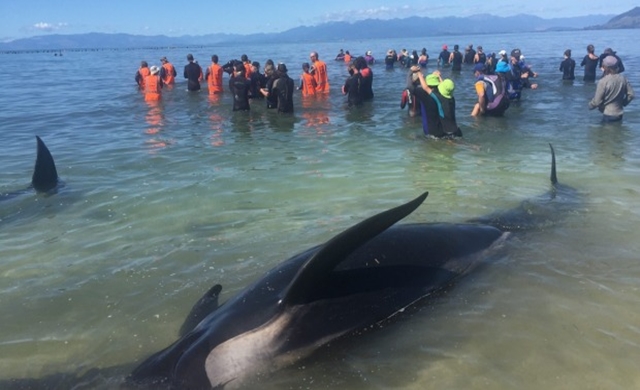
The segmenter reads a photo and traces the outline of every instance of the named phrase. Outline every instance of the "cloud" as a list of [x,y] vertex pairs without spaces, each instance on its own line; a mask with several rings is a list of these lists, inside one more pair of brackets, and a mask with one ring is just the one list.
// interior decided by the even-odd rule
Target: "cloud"
[[51,32],[66,28],[69,25],[66,23],[55,23],[55,24],[44,22],[40,22],[33,25],[32,28],[34,30],[47,32]]

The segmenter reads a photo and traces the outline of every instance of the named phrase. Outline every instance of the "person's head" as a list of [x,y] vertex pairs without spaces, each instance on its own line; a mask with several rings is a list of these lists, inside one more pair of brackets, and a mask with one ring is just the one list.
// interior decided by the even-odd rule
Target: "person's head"
[[260,68],[260,63],[256,61],[253,61],[251,65],[252,69],[252,72],[257,73],[259,72]]
[[218,56],[214,54],[214,55],[211,56],[211,59],[212,63],[216,64],[220,61],[219,60]]
[[456,44],[454,46],[454,51],[459,51],[459,46],[460,45]]
[[246,62],[249,61],[248,56],[246,54],[242,54],[241,56],[241,60],[242,62]]
[[448,50],[448,45],[444,44],[442,47],[442,50]]
[[507,54],[506,50],[502,49],[504,50],[500,50],[499,53],[498,53],[501,58],[501,59],[505,59],[506,61]]
[[588,53],[594,54],[593,53],[595,52],[595,48],[593,44],[589,44],[586,49]]
[[427,53],[427,52],[426,48],[422,48],[421,53],[422,55],[426,55]]
[[366,56],[372,56],[372,52],[373,51],[370,50],[366,51]]
[[477,52],[482,52],[483,50],[482,46],[478,46],[477,48]]
[[358,70],[354,63],[351,63],[348,67],[348,73],[351,75],[357,74],[358,72]]
[[264,71],[265,75],[270,76],[271,76],[274,74],[275,70],[274,64],[272,63],[267,63],[265,66]]
[[287,74],[288,70],[285,64],[283,63],[279,63],[277,67],[277,72],[280,74]]
[[605,75],[608,74],[614,74],[618,72],[618,60],[615,56],[611,55],[605,57],[602,61],[602,69]]
[[234,66],[234,74],[236,75],[240,75],[245,73],[245,69],[242,63],[236,63]]
[[521,53],[520,49],[513,49],[511,52],[511,58],[515,58],[517,62],[518,60],[519,62],[520,57],[522,53]]
[[145,61],[141,61],[140,67],[143,68],[144,68],[148,67],[148,63]]
[[438,86],[438,90],[442,96],[448,99],[450,99],[453,97],[453,93],[455,88],[454,82],[450,79],[444,79]]
[[155,74],[159,73],[160,69],[159,67],[154,65],[150,67],[150,73],[151,75],[155,75]]
[[608,55],[614,55],[617,53],[611,48],[606,48],[603,53],[603,54]]
[[345,54],[350,55],[350,51],[349,53],[348,49],[345,53]]
[[362,56],[358,56],[353,62],[354,67],[355,67],[359,70],[361,70],[368,67],[366,59]]
[[190,62],[193,62],[194,61],[194,57],[193,56],[190,52],[187,56],[187,60]]
[[571,56],[571,51],[572,50],[569,49],[565,50],[564,55],[566,58],[570,58]]
[[165,64],[168,63],[168,59],[165,57],[163,57],[160,59],[161,63]]
[[310,69],[310,64],[308,62],[304,62],[302,65],[302,68],[305,73],[308,73]]
[[478,63],[473,67],[474,75],[477,77],[485,73],[486,69],[485,68],[485,64],[479,63]]
[[319,56],[317,52],[316,51],[312,51],[310,54],[310,60],[313,62],[317,61],[319,58]]

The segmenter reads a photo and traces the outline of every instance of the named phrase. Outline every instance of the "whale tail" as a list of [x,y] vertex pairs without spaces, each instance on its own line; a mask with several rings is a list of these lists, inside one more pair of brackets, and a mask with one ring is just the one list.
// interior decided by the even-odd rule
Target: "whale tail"
[[49,150],[40,137],[36,136],[37,142],[37,155],[32,180],[32,187],[38,192],[48,192],[56,188],[59,180],[54,160]]

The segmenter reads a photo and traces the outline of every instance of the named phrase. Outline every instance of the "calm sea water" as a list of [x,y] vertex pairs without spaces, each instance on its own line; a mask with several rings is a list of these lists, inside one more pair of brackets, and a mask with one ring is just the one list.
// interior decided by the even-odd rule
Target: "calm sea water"
[[[599,53],[610,45],[623,58],[631,83],[640,91],[637,30],[431,37],[421,39],[128,50],[2,55],[0,133],[1,192],[27,187],[35,157],[35,135],[40,135],[53,153],[65,187],[51,198],[27,194],[0,205],[0,379],[31,378],[117,366],[121,367],[83,387],[113,388],[135,363],[172,342],[190,306],[214,283],[223,284],[223,301],[290,256],[327,239],[364,218],[430,191],[429,199],[407,220],[456,222],[512,206],[549,189],[550,141],[557,148],[559,180],[584,192],[588,203],[561,225],[512,239],[504,256],[461,281],[454,288],[381,329],[333,344],[296,366],[276,373],[265,388],[320,389],[326,388],[603,389],[640,388],[640,330],[640,207],[640,101],[635,101],[627,108],[622,126],[601,126],[599,113],[586,110],[596,86],[582,83],[580,67],[574,84],[563,83],[558,68],[564,50],[571,47],[578,64],[591,42]],[[375,101],[357,110],[347,111],[339,89],[346,77],[345,65],[331,60],[340,47],[358,54],[371,49],[380,60],[388,48],[427,49],[433,59],[443,43],[465,46],[472,42],[490,52],[519,47],[538,74],[539,90],[525,92],[521,103],[511,107],[503,119],[473,119],[469,115],[475,100],[471,70],[455,75],[458,120],[465,137],[457,143],[424,139],[419,122],[398,107],[406,73],[398,69],[388,72],[381,63],[373,66]],[[205,66],[212,53],[226,60],[247,53],[252,60],[286,62],[294,77],[312,49],[328,61],[331,89],[329,99],[304,104],[297,98],[294,119],[281,118],[258,102],[250,113],[231,113],[231,95],[210,102],[206,93],[189,94],[181,77],[173,90],[165,91],[161,107],[148,107],[132,81],[140,59],[156,65],[165,54],[180,70],[189,51]]]

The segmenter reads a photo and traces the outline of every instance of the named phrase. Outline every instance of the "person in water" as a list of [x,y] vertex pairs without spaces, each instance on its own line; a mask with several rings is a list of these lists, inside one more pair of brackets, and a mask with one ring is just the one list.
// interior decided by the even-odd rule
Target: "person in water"
[[574,80],[575,78],[574,69],[575,71],[575,61],[571,57],[571,50],[567,49],[564,53],[564,60],[560,64],[559,71],[563,72],[562,80]]
[[439,55],[438,57],[437,64],[438,66],[447,67],[450,65],[449,60],[451,54],[448,50],[448,46],[446,44],[442,46],[442,50]]
[[150,70],[146,61],[141,61],[141,63],[139,69],[137,70],[134,78],[140,89],[144,90],[144,78],[150,74]]
[[452,65],[451,70],[453,71],[457,71],[457,72],[461,71],[462,64],[463,60],[463,56],[461,52],[459,50],[459,45],[455,44],[454,47],[453,52],[451,52],[448,61],[448,63]]
[[370,50],[366,52],[364,58],[366,61],[367,65],[372,65],[375,63],[375,59],[372,54],[372,51]]
[[310,73],[314,76],[317,85],[316,92],[325,93],[329,93],[329,84],[326,63],[320,60],[318,53],[314,51],[310,53],[310,59],[312,62]]
[[464,59],[463,62],[468,65],[470,65],[474,63],[474,59],[476,52],[473,48],[473,44],[469,44],[465,49]]
[[342,88],[342,93],[347,96],[348,107],[359,106],[362,104],[363,100],[361,92],[362,76],[357,68],[354,64],[350,64],[348,70],[350,76],[345,82]]
[[167,57],[162,57],[160,61],[161,61],[162,65],[160,69],[160,76],[164,85],[170,86],[174,84],[177,73],[174,66],[168,61]]
[[276,70],[279,77],[274,81],[271,93],[275,94],[277,97],[277,112],[285,114],[293,114],[294,110],[293,97],[293,93],[295,89],[294,81],[288,75],[288,69],[284,63],[279,63]]
[[[433,128],[428,129],[429,135],[438,138],[449,138],[462,137],[462,133],[457,124],[455,112],[456,104],[453,94],[455,87],[454,82],[450,79],[441,80],[435,89],[427,84],[425,76],[423,75],[419,66],[413,66],[410,71],[418,74],[418,78],[420,81],[420,88],[428,94],[430,98],[435,100],[438,110],[439,121],[432,124]],[[421,102],[426,101],[426,97],[422,96]],[[429,118],[429,113],[426,113],[427,121]],[[440,73],[433,73],[440,77]]]
[[358,69],[358,73],[362,76],[360,90],[361,96],[363,101],[367,101],[373,99],[374,93],[372,88],[373,80],[373,73],[366,60],[364,57],[360,56],[354,60],[354,66]]
[[427,49],[426,48],[422,48],[421,52],[418,58],[418,64],[422,69],[426,68],[428,63],[429,57],[427,53]]
[[234,67],[233,73],[229,81],[229,89],[233,96],[233,111],[249,111],[250,109],[249,99],[250,87],[251,87],[250,82],[245,76],[246,69],[243,64],[239,62]]
[[316,82],[313,76],[309,73],[310,67],[309,63],[305,62],[302,65],[303,74],[302,72],[300,79],[300,84],[298,90],[302,90],[302,97],[310,96],[314,96],[316,92]]
[[343,49],[340,49],[338,54],[336,55],[335,60],[336,61],[344,61],[345,53]]
[[145,101],[157,101],[161,100],[161,92],[163,84],[162,80],[159,74],[161,69],[157,66],[152,66],[149,70],[149,75],[145,77],[144,83]]
[[610,48],[606,48],[599,58],[599,65],[602,69],[603,67],[603,60],[607,57],[612,56],[616,58],[617,62],[617,73],[623,73],[625,69],[625,68],[620,57],[615,53],[618,53],[614,51]]
[[623,75],[619,74],[619,65],[616,56],[607,56],[602,62],[603,77],[598,81],[594,97],[589,103],[589,109],[593,109],[597,108],[603,115],[602,122],[618,122],[622,120],[624,109],[634,98],[634,92],[629,82]]
[[504,78],[503,73],[497,70],[509,70],[501,68],[508,65],[502,61],[500,62],[505,65],[500,65],[496,71],[496,75],[489,75],[485,74],[486,65],[479,63],[474,66],[474,75],[476,79],[474,86],[478,99],[477,103],[475,104],[471,114],[473,116],[502,116],[509,107],[510,103],[506,89],[506,82]]
[[263,86],[266,86],[266,78],[260,71],[260,63],[254,60],[251,64],[251,73],[249,78],[251,86],[250,91],[250,99],[263,99],[264,97],[260,90],[261,90]]
[[473,61],[474,64],[481,63],[483,64],[486,63],[487,59],[487,57],[483,50],[483,47],[478,45],[477,50],[474,56]]
[[424,136],[430,136],[437,137],[437,135],[442,135],[441,130],[442,126],[440,120],[440,113],[439,102],[436,96],[427,92],[435,90],[442,81],[442,79],[439,71],[435,71],[425,77],[425,81],[428,88],[422,87],[421,82],[418,78],[420,77],[419,73],[416,73],[418,85],[414,90],[414,98],[419,104],[419,109],[421,113],[423,130]]
[[583,81],[594,82],[596,78],[596,70],[598,66],[599,61],[599,57],[594,54],[595,50],[594,45],[590,44],[587,47],[587,53],[584,57],[580,65],[580,66],[584,67],[584,72]]
[[206,69],[205,76],[205,80],[207,81],[209,94],[210,95],[218,94],[224,92],[223,85],[223,75],[224,71],[222,67],[218,64],[219,60],[218,56],[214,54],[211,58],[211,65]]
[[189,91],[199,91],[201,88],[200,82],[203,78],[202,70],[199,64],[195,62],[194,58],[192,54],[187,55],[188,64],[184,68],[184,78],[188,80],[188,84],[187,86]]

